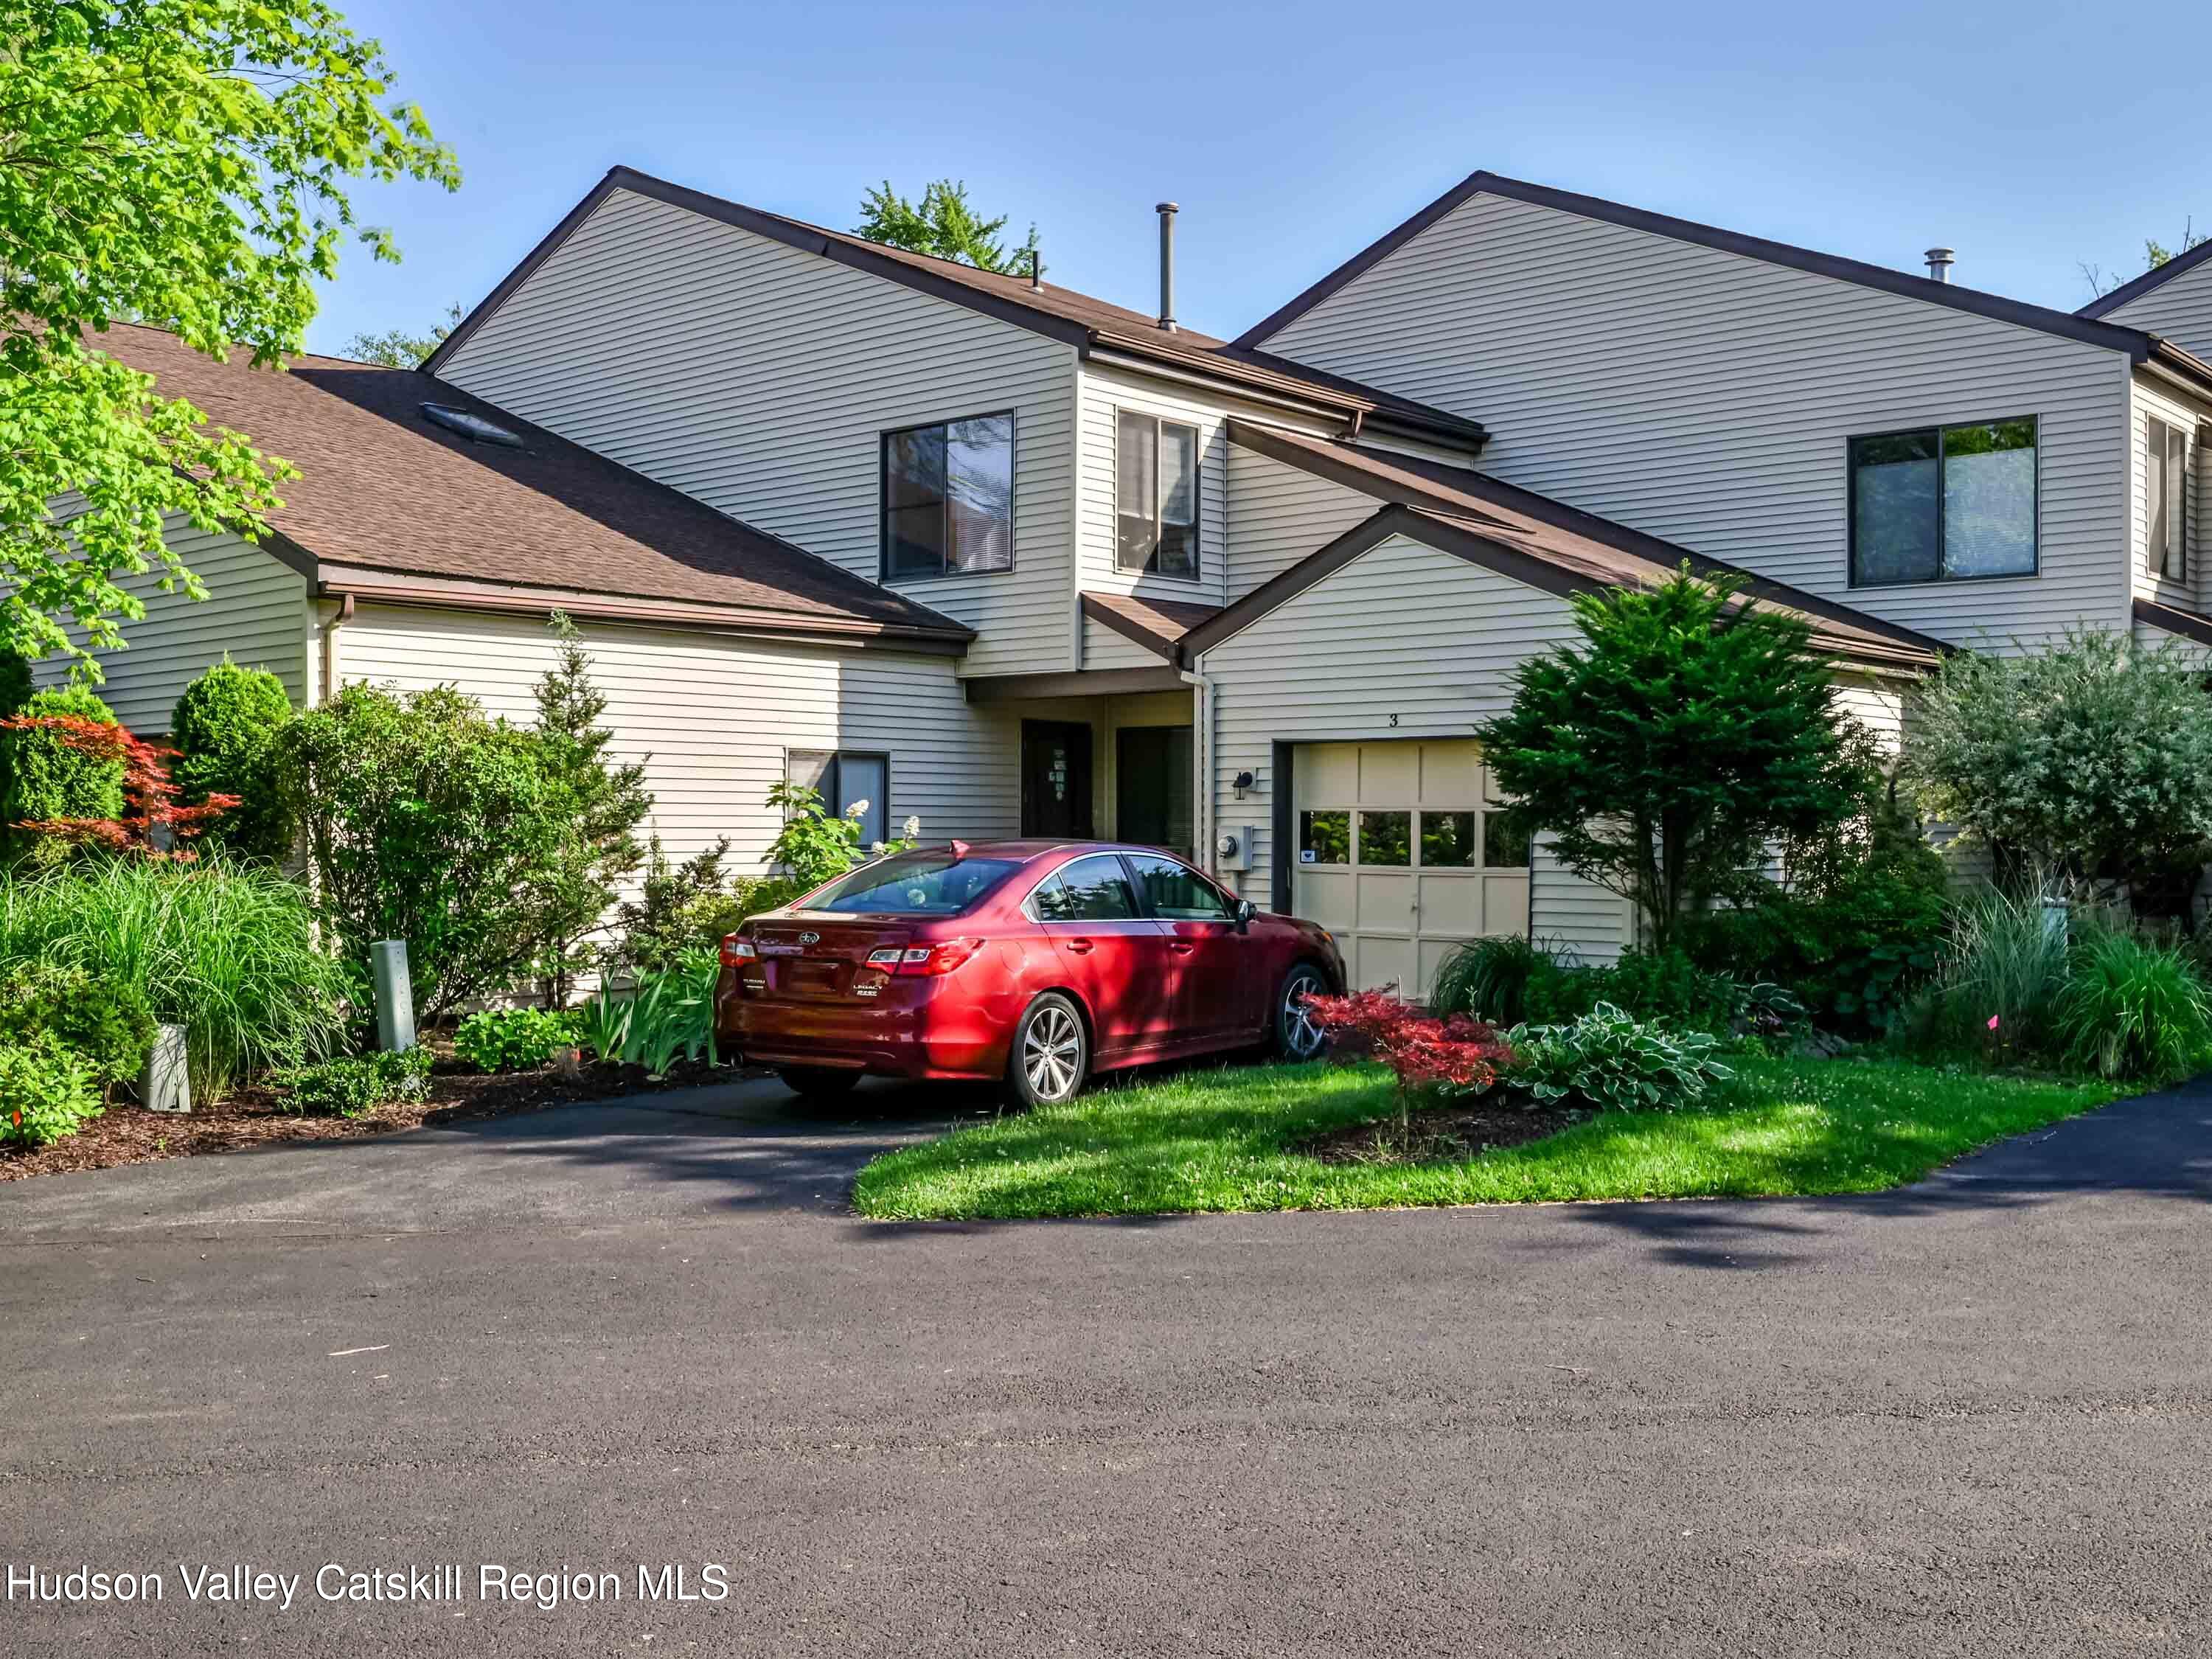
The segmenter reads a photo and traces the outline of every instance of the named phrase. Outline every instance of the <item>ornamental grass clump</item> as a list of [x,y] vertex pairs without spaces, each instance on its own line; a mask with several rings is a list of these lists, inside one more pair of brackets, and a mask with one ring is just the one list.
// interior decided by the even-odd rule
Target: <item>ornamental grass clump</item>
[[2068,1062],[2109,1079],[2170,1082],[2212,1062],[2212,1000],[2197,972],[2179,950],[2125,930],[2090,926],[2069,953],[2067,979],[2055,1002],[2054,1032]]
[[1388,991],[1364,991],[1341,997],[1313,997],[1307,1000],[1317,1024],[1332,1036],[1332,1057],[1348,1063],[1370,1059],[1386,1066],[1397,1081],[1398,1130],[1401,1145],[1410,1145],[1413,1103],[1415,1094],[1443,1089],[1471,1093],[1488,1088],[1513,1056],[1492,1025],[1465,1015],[1429,1016]]
[[341,963],[318,942],[306,896],[298,884],[264,867],[234,868],[217,860],[181,865],[94,853],[76,864],[0,884],[0,977],[32,963],[79,970],[94,982],[133,989],[159,1020],[185,1027],[191,1083],[197,1099],[220,1099],[252,1073],[306,1064],[331,1051],[346,1030],[345,977]]

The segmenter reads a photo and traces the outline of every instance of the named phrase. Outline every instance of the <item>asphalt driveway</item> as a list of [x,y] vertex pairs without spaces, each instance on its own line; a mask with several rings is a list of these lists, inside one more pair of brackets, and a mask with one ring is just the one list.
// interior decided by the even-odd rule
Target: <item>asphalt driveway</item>
[[[789,1107],[769,1084],[406,1136],[183,1161],[0,1186],[0,1345],[9,1413],[0,1468],[0,1560],[166,1575],[160,1605],[0,1606],[0,1653],[906,1654],[2202,1654],[2212,1647],[2212,1087],[2143,1098],[1991,1152],[1921,1188],[1868,1199],[953,1226],[872,1224],[843,1213],[843,1185],[866,1157],[973,1107],[954,1094],[866,1090],[834,1120]],[[325,1602],[312,1587],[324,1563],[356,1570],[461,1565],[460,1600]],[[482,1565],[620,1574],[624,1599],[554,1607],[477,1599]],[[189,1601],[180,1571],[208,1562],[302,1577],[292,1607]],[[714,1563],[727,1568],[725,1600],[640,1601],[635,1569]]]

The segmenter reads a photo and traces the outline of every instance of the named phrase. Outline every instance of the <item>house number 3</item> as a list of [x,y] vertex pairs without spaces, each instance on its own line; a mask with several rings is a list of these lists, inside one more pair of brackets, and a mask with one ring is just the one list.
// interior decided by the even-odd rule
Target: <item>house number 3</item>
[[1388,715],[1388,726],[1391,728],[1397,728],[1400,724],[1400,715],[1395,713]]

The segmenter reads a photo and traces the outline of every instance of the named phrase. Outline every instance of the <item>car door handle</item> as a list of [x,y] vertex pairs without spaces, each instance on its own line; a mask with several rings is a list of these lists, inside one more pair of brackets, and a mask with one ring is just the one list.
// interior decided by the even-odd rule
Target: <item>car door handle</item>
[[1192,943],[1180,940],[1170,940],[1170,949],[1178,955],[1188,955],[1194,951],[1194,946]]
[[1073,939],[1063,941],[1066,949],[1073,954],[1089,954],[1094,948],[1091,941],[1086,939]]

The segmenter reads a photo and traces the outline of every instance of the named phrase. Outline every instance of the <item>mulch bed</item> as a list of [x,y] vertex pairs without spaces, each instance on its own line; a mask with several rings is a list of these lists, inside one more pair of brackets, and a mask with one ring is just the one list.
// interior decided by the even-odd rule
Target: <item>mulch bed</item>
[[550,1066],[520,1073],[486,1075],[441,1065],[431,1076],[426,1099],[390,1103],[359,1118],[307,1116],[284,1111],[275,1091],[256,1086],[186,1115],[157,1114],[129,1103],[114,1104],[75,1134],[36,1150],[0,1146],[0,1181],[239,1150],[276,1143],[349,1139],[539,1110],[559,1105],[732,1081],[763,1073],[750,1068],[679,1063],[661,1080],[647,1081],[643,1067],[592,1062],[565,1074]]
[[1419,1110],[1413,1114],[1411,1145],[1400,1146],[1396,1119],[1347,1127],[1327,1132],[1296,1145],[1293,1150],[1327,1164],[1419,1164],[1468,1161],[1488,1152],[1546,1138],[1589,1117],[1589,1109],[1563,1103],[1536,1106],[1480,1097],[1474,1099]]

